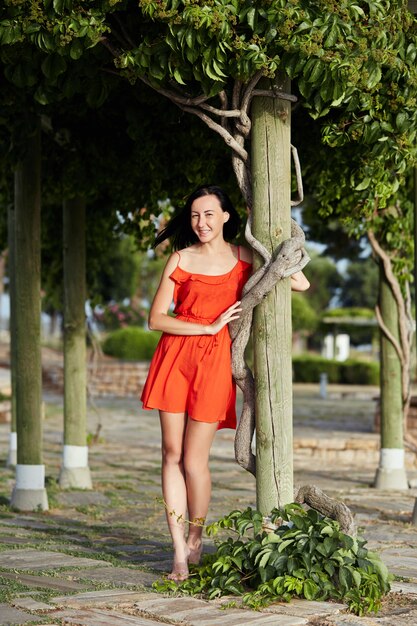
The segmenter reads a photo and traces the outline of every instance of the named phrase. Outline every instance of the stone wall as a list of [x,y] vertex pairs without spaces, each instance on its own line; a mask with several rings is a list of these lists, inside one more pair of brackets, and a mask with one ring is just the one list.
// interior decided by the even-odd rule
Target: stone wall
[[[88,392],[95,397],[138,397],[142,390],[148,372],[149,362],[133,362],[119,361],[103,359],[94,364],[88,364]],[[56,361],[43,364],[43,379],[45,387],[63,393],[63,362]]]
[[[312,436],[299,436],[294,438],[294,458],[297,463],[317,464],[318,468],[327,463],[337,463],[359,467],[363,465],[378,466],[380,455],[380,436],[372,433],[354,433],[350,436],[345,433],[335,431],[327,436],[321,434],[316,437]],[[415,470],[417,466],[417,456],[411,451],[405,451],[405,468]]]

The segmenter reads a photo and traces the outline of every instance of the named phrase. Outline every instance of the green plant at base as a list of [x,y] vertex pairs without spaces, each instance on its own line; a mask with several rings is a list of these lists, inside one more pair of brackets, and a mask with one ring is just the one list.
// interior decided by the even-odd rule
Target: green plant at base
[[242,512],[236,510],[207,527],[207,535],[214,536],[223,529],[235,534],[217,544],[217,553],[205,556],[202,564],[192,568],[188,579],[179,583],[170,580],[158,581],[152,586],[159,592],[178,592],[188,595],[202,594],[210,599],[232,594],[240,596],[244,605],[256,610],[275,601],[290,601],[293,596],[319,601],[332,599],[347,602],[349,610],[359,615],[378,611],[382,596],[389,591],[391,576],[379,556],[365,548],[366,540],[360,537],[352,537],[341,532],[339,522],[320,515],[313,509],[305,510],[300,504],[292,503],[280,510],[274,509],[270,515],[270,526],[281,524],[273,530],[265,529],[263,516],[259,511],[249,508]]

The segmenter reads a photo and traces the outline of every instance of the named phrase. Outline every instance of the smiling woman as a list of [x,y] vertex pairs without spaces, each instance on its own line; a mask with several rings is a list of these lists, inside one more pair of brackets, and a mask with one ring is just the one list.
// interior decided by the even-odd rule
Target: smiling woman
[[[231,341],[227,324],[240,316],[239,300],[243,286],[251,273],[251,252],[226,241],[237,236],[240,219],[228,196],[218,187],[209,185],[197,189],[189,198],[181,212],[156,239],[156,245],[170,237],[175,251],[168,261],[150,311],[149,324],[151,329],[164,331],[152,361],[142,396],[144,408],[159,408],[162,434],[162,487],[167,510],[167,519],[173,542],[174,558],[171,579],[182,580],[188,576],[188,562],[198,563],[202,548],[202,522],[206,517],[211,494],[211,480],[208,466],[209,452],[216,430],[223,427],[236,428],[235,387],[231,372]],[[176,317],[169,316],[168,310],[174,300]],[[188,512],[189,525],[188,538],[185,538],[185,521]]]
[[[169,578],[182,580],[188,577],[188,563],[199,563],[202,547],[202,524],[207,514],[211,493],[211,482],[208,464],[210,448],[217,428],[236,428],[235,387],[231,370],[231,340],[228,328],[228,323],[239,318],[242,289],[251,272],[252,262],[251,251],[228,242],[238,234],[239,217],[229,198],[220,188],[211,185],[198,188],[189,198],[182,212],[172,220],[156,240],[156,245],[171,237],[175,251],[168,260],[149,314],[149,328],[163,332],[151,363],[147,380],[141,397],[144,409],[159,409],[162,435],[162,485],[169,529],[173,540],[174,554],[173,568]],[[303,290],[309,286],[302,272],[298,272],[292,279],[293,288]],[[175,317],[168,314],[172,301],[175,305]],[[188,539],[185,538],[185,520],[189,518]]]

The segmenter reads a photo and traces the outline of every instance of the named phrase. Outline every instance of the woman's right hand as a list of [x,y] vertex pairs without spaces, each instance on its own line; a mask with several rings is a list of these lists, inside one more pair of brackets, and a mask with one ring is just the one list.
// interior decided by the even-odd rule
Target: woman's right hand
[[207,327],[209,335],[213,335],[217,334],[220,330],[230,322],[239,318],[239,314],[242,309],[240,307],[240,301],[237,301],[219,316],[212,324]]

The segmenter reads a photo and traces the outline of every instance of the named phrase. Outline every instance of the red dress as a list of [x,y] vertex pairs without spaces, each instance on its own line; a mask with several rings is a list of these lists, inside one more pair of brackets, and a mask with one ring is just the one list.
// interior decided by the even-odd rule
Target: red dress
[[[147,379],[141,397],[144,409],[155,409],[175,413],[187,412],[188,416],[194,420],[211,423],[219,422],[219,428],[236,428],[236,413],[235,408],[236,390],[231,371],[231,340],[227,325],[217,335],[200,335],[186,336],[163,333],[152,359]],[[223,275],[213,276],[202,274],[193,274],[177,266],[170,276],[175,284],[174,295],[175,313],[178,319],[203,324],[209,324],[215,321],[220,314],[241,298],[242,289],[251,272],[251,264],[241,260],[239,250],[238,261],[231,271]]]

